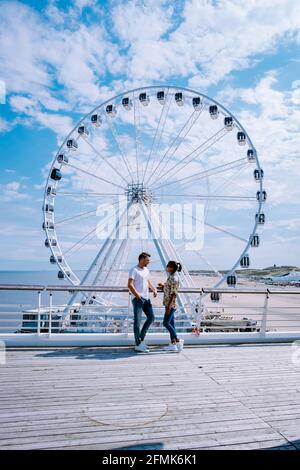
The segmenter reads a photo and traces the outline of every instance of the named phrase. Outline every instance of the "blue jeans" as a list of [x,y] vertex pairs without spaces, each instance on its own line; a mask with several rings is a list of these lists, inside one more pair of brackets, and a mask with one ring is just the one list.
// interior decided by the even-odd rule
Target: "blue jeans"
[[163,322],[163,326],[168,330],[170,334],[171,342],[172,342],[177,339],[177,335],[175,325],[175,314],[176,310],[175,308],[171,308],[169,314],[165,313]]
[[[133,298],[132,300],[134,316],[134,330],[135,342],[137,346],[143,341],[150,326],[154,321],[155,317],[154,316],[151,300],[142,298],[141,299]],[[144,312],[147,318],[143,326],[140,332],[140,328],[142,317],[142,312]]]

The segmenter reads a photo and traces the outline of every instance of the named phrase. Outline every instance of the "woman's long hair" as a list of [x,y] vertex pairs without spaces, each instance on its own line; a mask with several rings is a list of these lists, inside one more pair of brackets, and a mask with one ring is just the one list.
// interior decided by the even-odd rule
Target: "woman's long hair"
[[167,265],[168,267],[172,268],[172,274],[174,274],[176,272],[180,272],[182,270],[182,266],[181,263],[174,261],[169,261]]

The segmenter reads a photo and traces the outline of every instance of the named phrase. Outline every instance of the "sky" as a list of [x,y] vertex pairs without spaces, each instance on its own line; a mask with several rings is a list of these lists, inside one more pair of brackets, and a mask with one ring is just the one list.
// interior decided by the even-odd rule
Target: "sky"
[[[300,265],[300,214],[299,210],[300,144],[300,6],[299,0],[190,0],[100,1],[86,0],[62,1],[48,0],[6,1],[0,2],[0,200],[0,270],[28,270],[49,269],[49,254],[44,246],[44,234],[41,228],[43,193],[50,162],[65,137],[79,119],[97,105],[119,93],[136,87],[164,84],[191,88],[218,100],[234,114],[247,130],[258,151],[261,164],[265,172],[264,185],[269,194],[265,210],[267,222],[263,229],[261,246],[255,254],[253,268],[274,265]],[[222,246],[217,246],[220,263],[225,255]]]

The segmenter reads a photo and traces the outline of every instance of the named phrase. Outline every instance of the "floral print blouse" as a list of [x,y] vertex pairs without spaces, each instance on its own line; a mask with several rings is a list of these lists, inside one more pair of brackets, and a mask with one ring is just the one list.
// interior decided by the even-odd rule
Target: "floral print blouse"
[[[171,308],[175,308],[176,310],[176,298],[179,285],[179,281],[178,277],[175,273],[169,275],[164,285],[163,291],[164,291],[163,301],[163,305],[167,306],[170,305],[170,309]],[[175,294],[171,303],[171,305],[170,303],[171,297],[174,293]]]

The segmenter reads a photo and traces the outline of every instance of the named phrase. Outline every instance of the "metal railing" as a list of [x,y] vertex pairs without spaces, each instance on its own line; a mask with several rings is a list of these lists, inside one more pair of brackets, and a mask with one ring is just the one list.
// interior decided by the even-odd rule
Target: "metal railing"
[[[102,344],[132,344],[133,340],[132,330],[133,320],[132,308],[127,288],[111,286],[72,286],[0,284],[0,290],[0,338],[10,345],[40,345],[55,344],[59,345]],[[176,320],[177,331],[187,343],[196,344],[218,342],[224,343],[239,342],[292,341],[300,338],[300,290],[294,289],[265,288],[257,289],[233,288],[179,288],[181,294],[189,294],[197,300],[197,305],[187,305],[182,309],[177,309]],[[153,302],[155,321],[149,331],[148,338],[153,344],[168,342],[168,334],[163,326],[164,309],[163,309],[159,291],[158,299]],[[83,306],[80,301],[66,310],[68,296],[77,292],[80,298],[85,293],[89,301],[91,293],[108,295],[109,294],[119,295],[119,300],[109,305],[100,305],[97,299]],[[20,292],[25,296],[25,292],[33,294],[26,306],[18,304],[3,304],[1,300],[2,291]],[[53,302],[62,294],[66,297],[58,304]],[[215,303],[216,293],[221,298]]]

